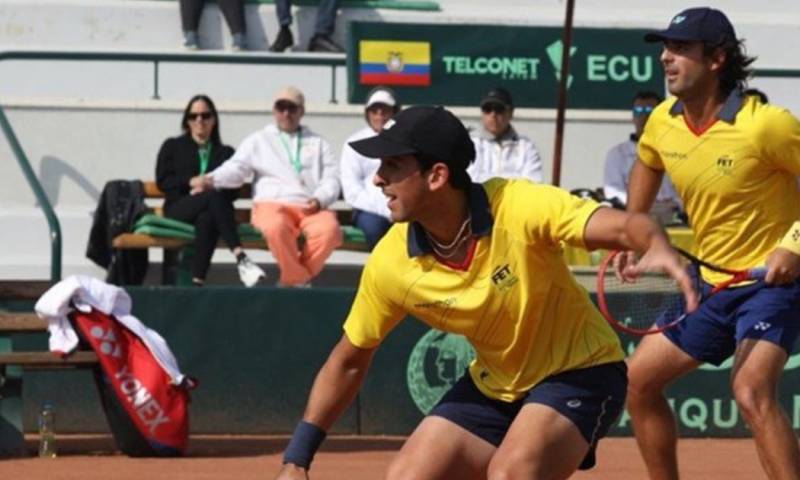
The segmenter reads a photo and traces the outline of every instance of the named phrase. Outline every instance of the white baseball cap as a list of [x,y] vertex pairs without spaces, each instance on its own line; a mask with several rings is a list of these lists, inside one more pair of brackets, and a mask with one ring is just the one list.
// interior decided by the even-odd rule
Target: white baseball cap
[[384,104],[393,107],[398,103],[392,93],[385,89],[380,88],[373,91],[373,92],[369,97],[364,108],[368,108],[375,104]]

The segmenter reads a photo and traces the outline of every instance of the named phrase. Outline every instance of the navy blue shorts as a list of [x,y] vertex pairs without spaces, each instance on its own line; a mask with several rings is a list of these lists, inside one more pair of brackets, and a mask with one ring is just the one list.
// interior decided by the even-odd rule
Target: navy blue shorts
[[511,403],[489,398],[478,390],[468,372],[452,387],[429,414],[445,418],[495,446],[499,446],[516,415],[526,403],[540,403],[551,407],[574,423],[591,447],[579,469],[591,469],[595,463],[595,450],[598,440],[604,436],[623,410],[627,387],[627,370],[624,362],[616,362],[583,369],[567,371],[546,378],[531,389],[525,397]]
[[[697,360],[719,365],[734,353],[738,343],[747,338],[765,340],[781,346],[790,356],[793,352],[797,338],[800,333],[800,281],[785,285],[775,286],[766,286],[762,280],[749,285],[723,290],[703,303],[698,310],[689,315],[676,326],[664,332],[667,338],[682,350]],[[701,295],[707,295],[713,287],[708,283],[700,282]],[[656,321],[660,326],[666,320],[660,316]]]

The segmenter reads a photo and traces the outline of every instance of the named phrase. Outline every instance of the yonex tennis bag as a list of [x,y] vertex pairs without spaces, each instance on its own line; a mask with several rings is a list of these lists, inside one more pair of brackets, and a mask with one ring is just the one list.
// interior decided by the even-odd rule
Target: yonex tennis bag
[[188,443],[189,421],[189,397],[188,390],[194,386],[193,381],[184,381],[182,385],[173,384],[169,376],[139,337],[112,316],[94,309],[87,313],[76,310],[69,316],[82,341],[90,346],[98,355],[100,366],[94,370],[100,396],[112,433],[119,449],[128,456],[178,456],[184,452]]

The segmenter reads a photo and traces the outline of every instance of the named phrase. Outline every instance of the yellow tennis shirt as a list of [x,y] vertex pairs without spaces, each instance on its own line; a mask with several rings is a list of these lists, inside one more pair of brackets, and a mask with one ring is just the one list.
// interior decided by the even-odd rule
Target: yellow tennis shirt
[[[800,173],[800,122],[785,109],[761,103],[753,96],[745,97],[735,90],[726,100],[716,122],[701,134],[693,133],[684,120],[682,103],[673,98],[661,103],[649,117],[638,146],[639,159],[652,169],[666,170],[683,202],[695,234],[694,252],[697,257],[728,269],[744,269],[762,265],[794,222],[800,218],[800,196],[796,178]],[[703,278],[710,283],[718,283],[728,276],[703,269]]]
[[415,223],[395,224],[374,249],[364,268],[358,292],[344,326],[345,335],[356,347],[369,348],[377,346],[407,313],[437,329],[465,336],[476,350],[476,358],[469,367],[470,375],[479,389],[489,397],[509,402],[518,399],[544,378],[557,373],[621,360],[624,355],[616,335],[592,303],[586,290],[577,284],[563,260],[560,242],[585,248],[583,236],[585,224],[598,206],[595,202],[575,197],[560,189],[523,180],[492,179],[483,185],[473,184],[468,195],[473,232],[478,238],[472,262],[463,270],[449,267],[435,259],[421,226]]

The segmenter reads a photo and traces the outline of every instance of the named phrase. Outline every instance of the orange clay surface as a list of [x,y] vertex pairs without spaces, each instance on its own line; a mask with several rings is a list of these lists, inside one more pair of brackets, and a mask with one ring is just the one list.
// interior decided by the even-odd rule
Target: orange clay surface
[[[57,459],[17,458],[0,460],[0,479],[7,480],[154,480],[158,479],[185,480],[267,480],[273,478],[281,464],[281,453],[287,442],[286,436],[203,436],[193,437],[186,457],[175,459],[153,459],[129,458],[114,452],[113,441],[107,436],[60,436],[56,442],[60,452]],[[382,478],[386,466],[403,441],[401,437],[333,437],[328,439],[316,457],[311,473],[312,480],[373,480]],[[679,441],[679,456],[682,478],[710,480],[752,480],[766,478],[762,472],[751,439],[697,439]],[[633,438],[612,438],[601,441],[598,453],[598,465],[589,472],[579,472],[572,477],[579,480],[598,480],[647,479]],[[36,438],[28,438],[29,455],[35,455]]]

